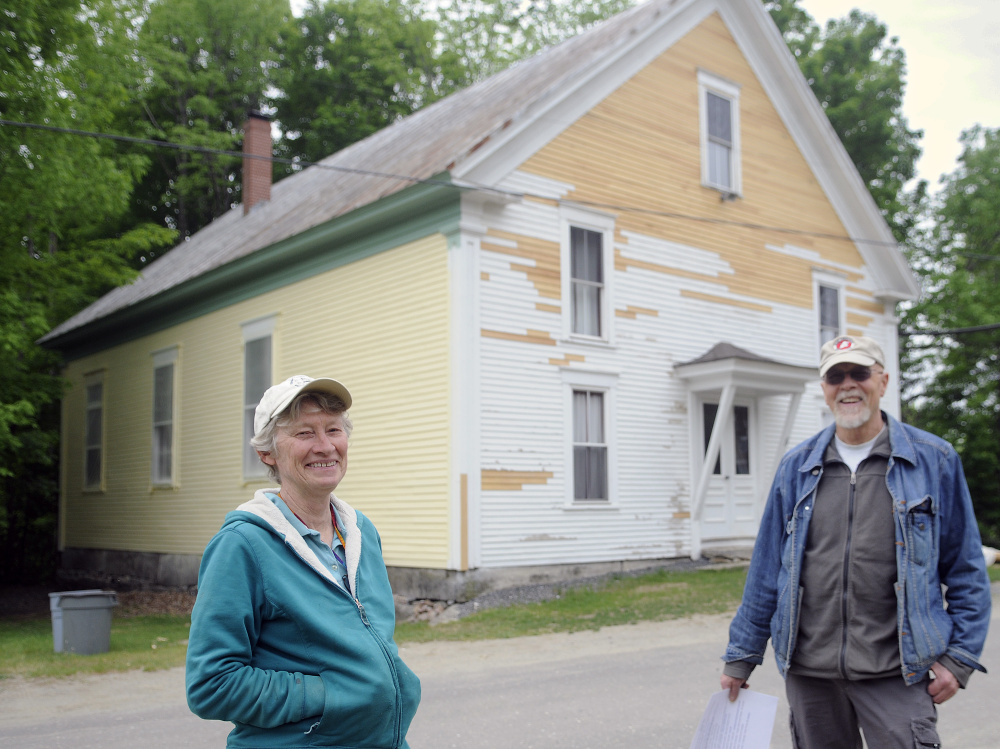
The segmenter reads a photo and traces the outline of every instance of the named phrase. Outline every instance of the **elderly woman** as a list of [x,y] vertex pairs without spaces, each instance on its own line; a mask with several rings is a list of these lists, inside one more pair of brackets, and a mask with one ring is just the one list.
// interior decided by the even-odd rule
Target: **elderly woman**
[[377,531],[368,519],[332,493],[345,475],[351,422],[346,412],[353,402],[347,388],[333,379],[296,376],[267,390],[255,411],[253,446],[281,488],[261,490],[225,518],[224,524],[204,552],[189,639],[186,680],[189,708],[202,718],[233,721],[227,747],[332,747],[405,748],[406,733],[420,698],[419,680],[401,660],[394,642],[394,605]]

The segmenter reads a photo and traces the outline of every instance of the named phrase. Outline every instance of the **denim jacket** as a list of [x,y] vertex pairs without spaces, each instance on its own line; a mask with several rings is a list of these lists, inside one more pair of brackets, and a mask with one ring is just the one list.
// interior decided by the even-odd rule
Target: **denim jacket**
[[[909,685],[922,680],[935,661],[945,654],[964,664],[985,672],[978,660],[984,646],[991,612],[991,590],[981,546],[981,541],[960,459],[949,442],[905,424],[882,412],[889,429],[891,454],[885,479],[894,504],[897,567],[896,602],[902,675]],[[800,598],[800,574],[816,489],[823,474],[823,454],[834,434],[834,424],[786,453],[779,466],[763,514],[740,607],[730,627],[730,641],[722,660],[761,664],[769,636],[781,675],[785,676],[796,644]]]

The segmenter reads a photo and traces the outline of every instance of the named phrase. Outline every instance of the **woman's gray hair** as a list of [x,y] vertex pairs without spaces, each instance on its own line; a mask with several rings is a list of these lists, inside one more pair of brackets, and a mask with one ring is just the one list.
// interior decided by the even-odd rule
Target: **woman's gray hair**
[[[286,426],[299,417],[304,404],[310,404],[318,407],[324,414],[341,415],[345,433],[349,438],[354,427],[344,403],[340,398],[325,392],[308,392],[296,396],[292,401],[279,415],[274,418],[256,435],[250,440],[250,444],[256,451],[274,454],[276,450],[276,441],[279,428]],[[268,476],[280,485],[281,481],[277,466],[265,464],[268,469]]]

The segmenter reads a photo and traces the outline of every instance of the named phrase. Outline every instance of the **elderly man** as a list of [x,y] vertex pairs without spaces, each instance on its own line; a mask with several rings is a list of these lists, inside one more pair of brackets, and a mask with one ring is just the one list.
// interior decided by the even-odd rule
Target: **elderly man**
[[889,381],[882,349],[872,338],[843,336],[822,345],[820,371],[825,399],[836,422],[788,452],[778,468],[764,512],[741,604],[731,625],[721,684],[734,701],[763,656],[769,636],[787,688],[793,744],[799,749],[862,747],[862,731],[868,746],[883,749],[937,746],[936,705],[954,696],[975,670],[986,671],[979,662],[990,618],[991,598],[978,529],[959,457],[946,441],[900,422],[878,408]]

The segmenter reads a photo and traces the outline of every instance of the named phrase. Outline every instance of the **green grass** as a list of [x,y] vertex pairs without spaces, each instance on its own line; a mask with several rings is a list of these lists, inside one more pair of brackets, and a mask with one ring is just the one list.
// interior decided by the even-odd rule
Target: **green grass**
[[[497,639],[549,633],[600,629],[606,626],[681,618],[701,614],[717,614],[736,610],[747,573],[743,567],[682,572],[663,571],[640,577],[614,578],[596,587],[565,589],[556,600],[486,610],[451,623],[431,626],[425,622],[403,622],[397,625],[396,640],[401,644],[441,640]],[[183,665],[189,628],[189,616],[156,615],[113,618],[110,652],[85,656],[54,652],[50,618],[0,619],[0,679],[14,677],[57,677],[80,673],[101,673],[134,670],[156,670]],[[988,568],[991,581],[1000,581],[1000,564]]]
[[28,678],[65,676],[78,673],[102,673],[135,670],[159,670],[184,664],[190,617],[186,616],[158,615],[112,619],[110,652],[90,655],[54,652],[51,621],[49,617],[11,620],[0,619],[0,678],[19,676]]
[[680,572],[661,572],[634,578],[615,578],[597,587],[567,589],[556,600],[487,610],[454,622],[432,626],[425,622],[403,622],[396,626],[396,641],[401,644],[434,640],[466,640],[507,638],[556,632],[572,632],[645,621],[654,621],[733,611],[738,604],[745,580],[745,568]]

